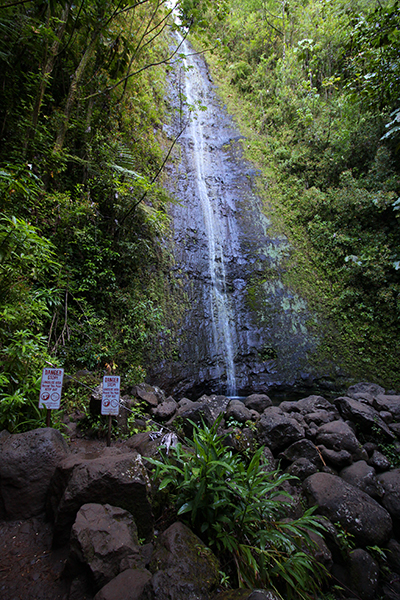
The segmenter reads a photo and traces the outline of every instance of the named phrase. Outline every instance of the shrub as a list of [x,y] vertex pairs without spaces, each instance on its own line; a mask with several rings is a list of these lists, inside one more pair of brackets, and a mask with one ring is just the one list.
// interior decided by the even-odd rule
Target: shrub
[[309,596],[310,592],[317,592],[325,576],[325,568],[312,557],[312,542],[309,536],[309,531],[321,531],[322,526],[313,515],[313,509],[306,510],[301,517],[293,521],[284,517],[291,497],[282,490],[282,484],[292,478],[288,475],[268,471],[263,461],[263,448],[258,449],[248,463],[223,445],[224,437],[217,434],[221,418],[211,427],[193,425],[193,440],[186,439],[187,448],[181,444],[162,455],[162,460],[148,459],[156,468],[154,475],[161,478],[159,490],[168,488],[178,513],[216,552],[226,564],[234,565],[239,585],[252,588],[272,588],[290,598]]

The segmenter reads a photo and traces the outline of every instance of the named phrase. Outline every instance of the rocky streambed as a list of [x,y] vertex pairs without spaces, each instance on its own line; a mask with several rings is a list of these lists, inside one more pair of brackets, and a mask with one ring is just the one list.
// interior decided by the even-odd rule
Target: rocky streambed
[[113,442],[109,449],[102,440],[91,442],[72,434],[67,443],[58,431],[48,428],[12,435],[5,431],[0,433],[0,529],[2,552],[0,567],[0,597],[5,600],[17,598],[123,600],[210,599],[271,600],[277,596],[272,590],[225,590],[221,587],[218,560],[199,538],[173,515],[163,511],[151,480],[151,466],[145,458],[156,456],[165,433],[189,434],[193,423],[213,424],[222,412],[221,433],[226,435],[225,443],[240,452],[261,444],[270,469],[280,468],[294,476],[283,489],[291,496],[286,519],[295,519],[311,505],[324,520],[327,532],[316,540],[315,556],[330,572],[328,591],[336,596],[371,600],[380,598],[395,599],[400,597],[400,470],[399,466],[400,396],[373,384],[362,383],[351,387],[344,396],[330,399],[315,395],[273,406],[269,396],[254,393],[242,401],[221,396],[203,396],[194,402],[184,398],[177,402],[157,388],[138,386],[122,400],[125,407],[120,419],[121,431],[126,427],[126,416],[139,402],[147,407],[138,427],[149,419],[159,423],[159,433],[146,431]]

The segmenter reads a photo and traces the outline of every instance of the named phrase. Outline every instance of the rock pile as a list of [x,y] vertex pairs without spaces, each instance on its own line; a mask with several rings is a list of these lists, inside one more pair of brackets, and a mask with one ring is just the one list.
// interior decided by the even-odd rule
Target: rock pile
[[[184,398],[177,402],[157,389],[137,386],[134,396],[125,403],[134,408],[136,398],[147,405],[148,417],[189,436],[195,423],[212,425],[222,413],[221,432],[227,434],[226,443],[240,450],[261,444],[271,469],[278,467],[294,476],[286,490],[292,495],[293,518],[309,506],[316,506],[316,513],[328,520],[325,541],[319,540],[319,558],[332,573],[332,582],[341,586],[343,595],[369,600],[380,597],[394,600],[400,597],[400,469],[394,465],[400,449],[400,395],[388,394],[380,386],[363,383],[348,388],[347,395],[331,400],[316,395],[274,406],[266,394],[254,394],[242,401],[220,396],[203,396],[194,402]],[[43,429],[23,434],[0,433],[0,511],[3,519],[27,518],[45,512],[54,524],[54,546],[70,543],[64,574],[71,581],[69,599],[94,598],[98,600],[168,600],[207,600],[213,595],[220,600],[239,599],[273,600],[274,592],[238,590],[228,598],[227,592],[218,591],[218,561],[209,549],[182,523],[175,523],[157,536],[153,535],[152,493],[145,458],[154,455],[160,442],[147,432],[134,435],[119,447],[115,446],[93,456],[70,453],[61,435],[54,430]],[[378,558],[382,550],[386,553],[385,565],[391,576],[382,577]]]

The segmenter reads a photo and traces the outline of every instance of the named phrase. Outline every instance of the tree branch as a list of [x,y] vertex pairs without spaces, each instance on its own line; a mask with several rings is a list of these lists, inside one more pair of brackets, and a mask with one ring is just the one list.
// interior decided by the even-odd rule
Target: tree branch
[[174,51],[168,58],[152,63],[150,63],[136,71],[124,77],[115,84],[106,88],[103,90],[90,95],[84,97],[79,99],[84,101],[96,96],[109,92],[115,89],[122,84],[131,77],[132,77],[151,67],[160,65],[161,64],[170,64],[171,59],[176,55],[179,49],[182,45],[188,35],[189,31],[185,32],[185,36]]
[[[151,182],[153,184],[156,180],[163,169],[167,161],[168,160],[175,145],[187,126],[187,123],[185,123],[174,140],[168,151],[167,155],[165,157],[161,165],[157,171]],[[137,202],[133,204],[133,205],[124,216],[120,223],[120,228],[125,221],[135,210],[140,203],[144,200],[147,195],[147,190]]]
[[0,9],[7,8],[15,6],[32,2],[32,0],[18,0],[18,1],[7,4],[0,6]]

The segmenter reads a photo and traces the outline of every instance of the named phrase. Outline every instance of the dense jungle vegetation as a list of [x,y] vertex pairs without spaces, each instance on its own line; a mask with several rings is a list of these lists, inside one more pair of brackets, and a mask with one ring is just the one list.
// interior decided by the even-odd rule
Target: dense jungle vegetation
[[[35,419],[41,370],[47,360],[72,372],[79,369],[119,371],[125,386],[143,380],[149,353],[154,361],[173,354],[173,333],[182,308],[178,286],[171,274],[168,208],[170,199],[162,186],[162,170],[175,140],[167,138],[162,126],[172,118],[166,94],[166,75],[180,55],[169,39],[174,26],[169,3],[158,0],[0,0],[0,425],[18,432]],[[228,0],[219,3],[183,0],[178,5],[183,33],[197,36],[195,44],[206,53],[226,101],[246,135],[245,149],[261,168],[260,190],[276,219],[296,247],[286,274],[287,282],[306,295],[312,306],[333,318],[348,366],[357,376],[399,387],[400,246],[399,225],[400,209],[399,2],[323,0]]]
[[338,360],[341,353],[346,367],[357,377],[381,382],[388,388],[399,388],[400,245],[399,228],[400,206],[400,121],[399,2],[336,0],[227,0],[228,16],[211,40],[214,51],[209,60],[229,110],[236,118],[246,138],[244,146],[249,158],[257,162],[261,171],[260,192],[265,201],[267,214],[272,214],[293,243],[294,250],[283,279],[299,291],[320,314],[331,316],[336,325],[321,352]]

